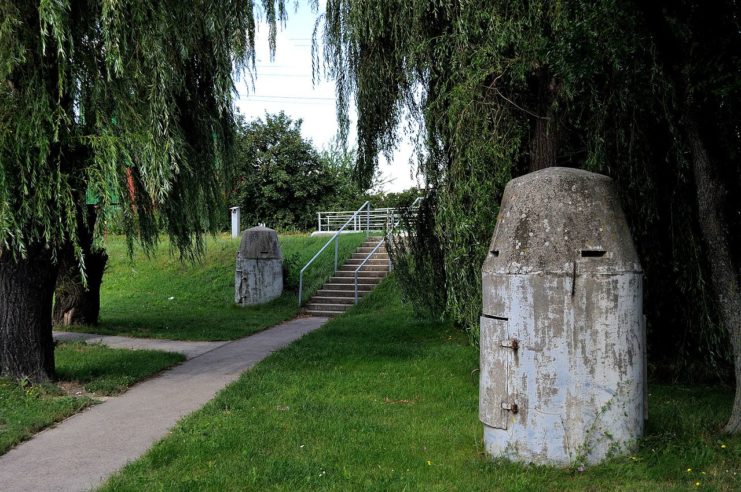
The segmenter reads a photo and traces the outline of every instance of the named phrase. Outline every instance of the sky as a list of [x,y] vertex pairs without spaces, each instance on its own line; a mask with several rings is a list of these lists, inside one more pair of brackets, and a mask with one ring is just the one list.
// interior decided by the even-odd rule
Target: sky
[[[313,12],[303,3],[295,10],[292,2],[288,2],[288,22],[278,31],[275,58],[270,60],[268,45],[268,25],[260,22],[256,34],[256,76],[253,84],[244,78],[237,82],[238,97],[236,103],[238,109],[248,120],[264,116],[265,112],[276,113],[282,110],[293,119],[303,119],[302,132],[304,137],[311,140],[318,150],[325,148],[335,137],[338,130],[336,115],[334,81],[322,80],[316,84],[312,84],[311,47],[311,38],[318,13]],[[391,162],[381,158],[380,169],[384,183],[381,187],[384,192],[400,191],[417,185],[409,161],[412,151],[412,145],[403,139]],[[348,144],[354,145],[355,133],[353,124]],[[351,115],[353,122],[356,118],[354,109]]]

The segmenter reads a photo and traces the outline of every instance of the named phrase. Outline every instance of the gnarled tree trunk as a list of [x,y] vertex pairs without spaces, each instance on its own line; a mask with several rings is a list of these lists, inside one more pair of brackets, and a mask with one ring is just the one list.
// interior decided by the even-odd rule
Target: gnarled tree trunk
[[735,366],[736,392],[731,416],[725,428],[726,433],[741,433],[741,290],[726,235],[727,225],[723,211],[723,187],[712,171],[708,155],[695,122],[687,121],[687,135],[690,147],[696,186],[699,220],[705,246],[708,254],[712,277],[712,285],[717,297],[721,321],[729,332],[733,350]]
[[84,256],[87,287],[83,284],[78,262],[72,246],[65,248],[61,255],[59,275],[57,280],[53,316],[53,324],[57,326],[76,325],[97,325],[100,311],[100,288],[108,256],[104,250],[95,250],[93,243],[94,229],[98,213],[96,206],[88,205],[85,210],[78,213],[78,225],[79,241]]
[[54,377],[54,347],[52,335],[51,314],[53,294],[58,269],[52,262],[50,252],[40,247],[34,247],[28,251],[27,259],[14,258],[8,253],[0,255],[0,375],[17,379],[27,378],[34,382],[47,381]]
[[104,250],[85,252],[85,268],[87,280],[87,286],[83,285],[79,268],[73,254],[66,255],[61,264],[55,292],[55,299],[53,315],[53,322],[55,326],[81,325],[98,325],[100,306],[100,289],[108,256]]

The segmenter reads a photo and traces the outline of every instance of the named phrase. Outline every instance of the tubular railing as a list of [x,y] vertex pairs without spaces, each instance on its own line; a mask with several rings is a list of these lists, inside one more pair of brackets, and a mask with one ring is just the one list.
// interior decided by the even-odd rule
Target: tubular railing
[[[332,232],[337,230],[340,226],[344,224],[354,215],[354,211],[322,211],[317,213],[317,232]],[[368,227],[372,230],[380,231],[389,229],[396,221],[399,215],[398,209],[392,208],[378,208],[369,210],[366,218],[369,222]],[[349,230],[357,232],[364,230],[366,225],[361,217],[356,217],[348,228]]]
[[[401,220],[401,215],[391,224],[386,233],[354,271],[354,304],[357,304],[359,295],[358,288],[358,274],[368,261],[386,241],[387,239],[399,224]],[[422,198],[418,197],[409,207],[412,211],[417,208]]]
[[[334,271],[336,272],[338,268],[339,244],[339,238],[341,233],[352,223],[357,225],[358,217],[361,222],[365,219],[366,227],[365,226],[366,235],[368,235],[370,230],[370,204],[367,200],[363,205],[350,216],[347,220],[324,245],[306,264],[300,271],[299,288],[298,299],[300,307],[303,302],[302,296],[303,286],[303,275],[306,270],[334,240],[335,247],[334,262]],[[360,215],[365,209],[365,216]],[[355,231],[363,230],[362,229],[352,229]]]

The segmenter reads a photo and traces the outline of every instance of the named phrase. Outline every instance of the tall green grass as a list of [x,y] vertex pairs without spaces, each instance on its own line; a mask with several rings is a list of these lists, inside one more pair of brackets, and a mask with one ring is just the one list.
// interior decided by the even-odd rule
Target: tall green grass
[[[298,272],[304,265],[327,241],[328,237],[311,237],[303,235],[288,235],[278,237],[288,271],[289,284],[281,297],[267,304],[251,307],[239,307],[234,304],[234,283],[236,254],[240,241],[223,235],[206,240],[206,253],[200,262],[180,262],[177,256],[172,254],[169,242],[164,239],[150,258],[137,251],[132,260],[128,256],[125,241],[120,237],[110,237],[106,243],[109,259],[101,290],[101,306],[100,325],[96,327],[72,327],[71,330],[82,331],[113,335],[184,340],[229,340],[246,336],[294,317],[299,311],[297,295]],[[333,271],[334,249],[330,246],[306,272],[304,280],[304,298],[320,287]],[[340,237],[340,262],[348,258],[365,239],[364,234],[347,234]]]

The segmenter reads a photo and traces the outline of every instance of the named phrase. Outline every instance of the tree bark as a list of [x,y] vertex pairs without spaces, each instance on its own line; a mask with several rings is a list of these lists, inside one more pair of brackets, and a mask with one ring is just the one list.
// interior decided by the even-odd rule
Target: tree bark
[[532,172],[557,165],[556,164],[557,138],[555,125],[553,122],[553,116],[550,111],[547,118],[540,117],[536,119],[534,132],[534,136],[531,143],[531,160],[530,171]]
[[0,375],[16,379],[27,379],[33,382],[49,381],[55,376],[54,356],[54,345],[52,335],[51,314],[53,294],[57,272],[57,268],[52,261],[50,251],[37,247],[28,250],[27,259],[14,258],[6,252],[0,256]]
[[558,89],[556,82],[546,69],[542,69],[537,77],[536,94],[538,114],[535,118],[530,153],[530,172],[536,171],[550,167],[555,166],[558,148],[558,125],[552,105]]
[[686,125],[691,154],[696,187],[699,221],[704,243],[708,252],[712,278],[712,285],[718,299],[718,304],[721,321],[729,333],[734,356],[736,388],[735,398],[730,418],[724,430],[730,433],[741,433],[741,289],[739,285],[738,275],[734,267],[728,239],[726,235],[727,225],[723,210],[723,187],[713,172],[707,152],[695,121],[688,121]]
[[60,274],[56,284],[53,318],[53,325],[58,326],[81,325],[97,325],[99,320],[100,304],[100,289],[108,256],[104,250],[94,251],[85,252],[85,268],[87,279],[87,288],[83,284],[79,268],[73,254],[65,255],[60,267]]
[[78,227],[79,241],[85,261],[85,271],[87,278],[87,287],[83,284],[82,277],[74,250],[71,245],[65,248],[61,255],[59,274],[56,285],[53,318],[54,326],[83,325],[97,325],[100,311],[100,288],[108,256],[104,250],[98,250],[94,249],[93,241],[95,224],[97,220],[98,211],[95,205],[88,205],[78,213]]

